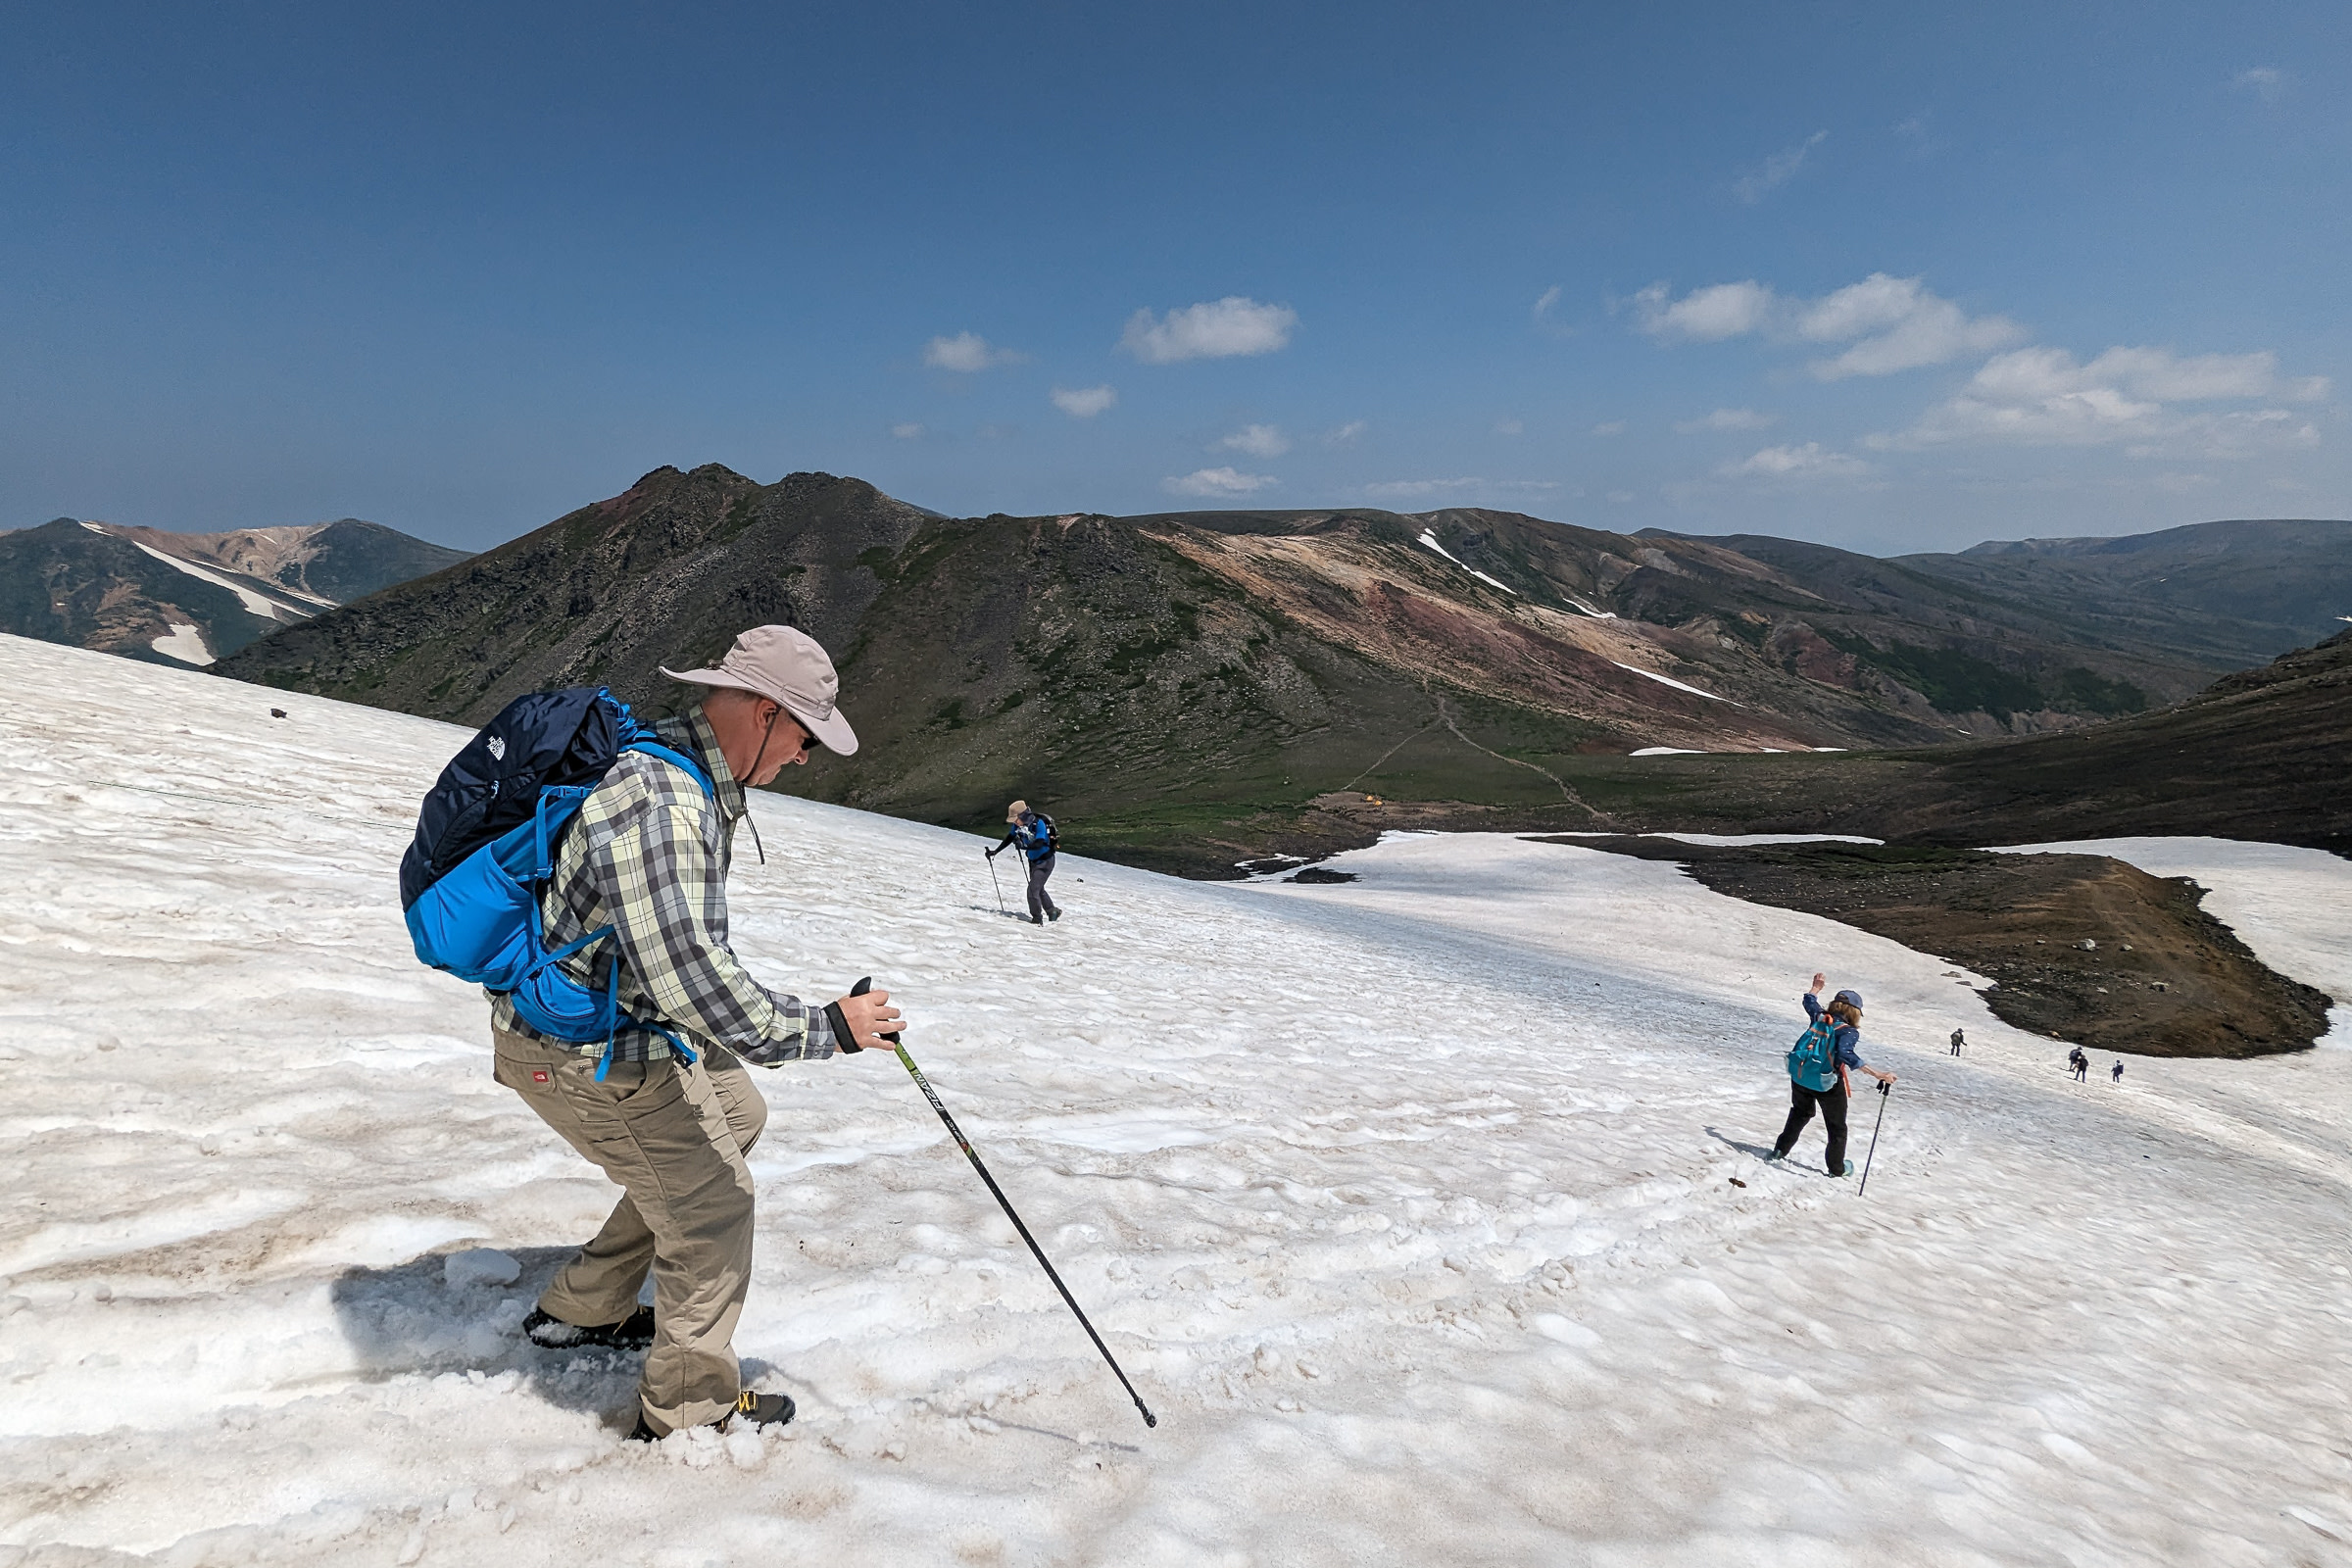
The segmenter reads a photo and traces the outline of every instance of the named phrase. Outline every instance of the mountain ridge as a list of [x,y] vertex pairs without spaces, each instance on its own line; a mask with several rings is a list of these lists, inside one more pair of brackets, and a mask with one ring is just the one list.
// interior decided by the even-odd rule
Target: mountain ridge
[[2070,635],[2064,622],[1894,564],[1782,566],[1718,540],[1620,535],[1478,508],[1411,514],[1362,509],[947,518],[831,473],[794,473],[765,486],[717,464],[654,469],[630,487],[478,556],[274,633],[221,663],[221,673],[477,724],[524,690],[579,682],[608,683],[654,713],[691,699],[656,666],[715,658],[745,624],[798,623],[833,651],[863,745],[858,764],[795,770],[791,792],[935,822],[983,828],[1012,795],[1054,800],[1073,849],[1201,873],[1267,850],[1314,854],[1367,831],[1361,802],[1404,803],[1452,823],[1619,827],[1647,811],[1611,772],[1630,753],[1914,749],[1983,734],[2059,731],[2162,707],[2209,685],[2213,671],[2172,657],[2160,640]]
[[0,534],[0,630],[131,657],[203,666],[275,629],[466,556],[360,518],[186,535],[143,526],[61,517],[38,527]]

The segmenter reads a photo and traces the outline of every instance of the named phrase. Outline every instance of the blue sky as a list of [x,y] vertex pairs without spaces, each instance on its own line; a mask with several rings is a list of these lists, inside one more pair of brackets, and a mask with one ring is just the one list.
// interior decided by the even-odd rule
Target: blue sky
[[65,514],[201,529],[358,515],[470,548],[513,536],[667,464],[852,473],[949,514],[1489,504],[1597,527],[1776,532],[1886,553],[2034,534],[2129,532],[2223,515],[2352,515],[2345,256],[2352,255],[2352,29],[2331,5],[1000,6],[874,7],[13,7],[0,71],[0,527]]

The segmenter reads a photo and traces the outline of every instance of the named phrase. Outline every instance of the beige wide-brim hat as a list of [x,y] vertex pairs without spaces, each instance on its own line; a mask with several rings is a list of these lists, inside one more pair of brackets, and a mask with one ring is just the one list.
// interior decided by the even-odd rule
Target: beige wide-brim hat
[[838,674],[828,655],[812,637],[789,625],[763,625],[741,633],[716,667],[677,671],[662,665],[660,672],[678,681],[710,687],[743,690],[778,703],[798,720],[828,750],[845,757],[858,751],[858,737],[837,707]]
[[1009,805],[1005,820],[1009,823],[1016,822],[1028,808],[1026,801],[1015,801]]

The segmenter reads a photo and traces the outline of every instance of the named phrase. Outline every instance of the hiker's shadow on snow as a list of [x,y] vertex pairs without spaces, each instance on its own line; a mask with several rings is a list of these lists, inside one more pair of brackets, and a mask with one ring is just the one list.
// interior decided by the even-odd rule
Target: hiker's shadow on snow
[[466,1270],[452,1272],[446,1255],[436,1252],[386,1268],[348,1268],[329,1287],[335,1315],[367,1377],[376,1382],[406,1375],[477,1374],[484,1378],[513,1373],[549,1403],[570,1410],[633,1411],[641,1354],[602,1349],[548,1350],[524,1338],[520,1325],[554,1273],[577,1252],[576,1247],[506,1249],[521,1271],[514,1283],[501,1285],[469,1278]]
[[1771,1146],[1745,1143],[1728,1135],[1718,1128],[1710,1125],[1704,1129],[1708,1135],[1725,1144],[1732,1149],[1761,1159],[1771,1152]]

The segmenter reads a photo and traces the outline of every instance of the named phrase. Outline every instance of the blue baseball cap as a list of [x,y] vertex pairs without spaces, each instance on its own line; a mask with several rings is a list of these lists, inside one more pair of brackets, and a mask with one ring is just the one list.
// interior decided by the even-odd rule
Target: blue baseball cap
[[1834,999],[1834,1004],[1840,1003],[1849,1004],[1857,1010],[1863,1010],[1863,1003],[1859,994],[1851,990],[1840,990]]

